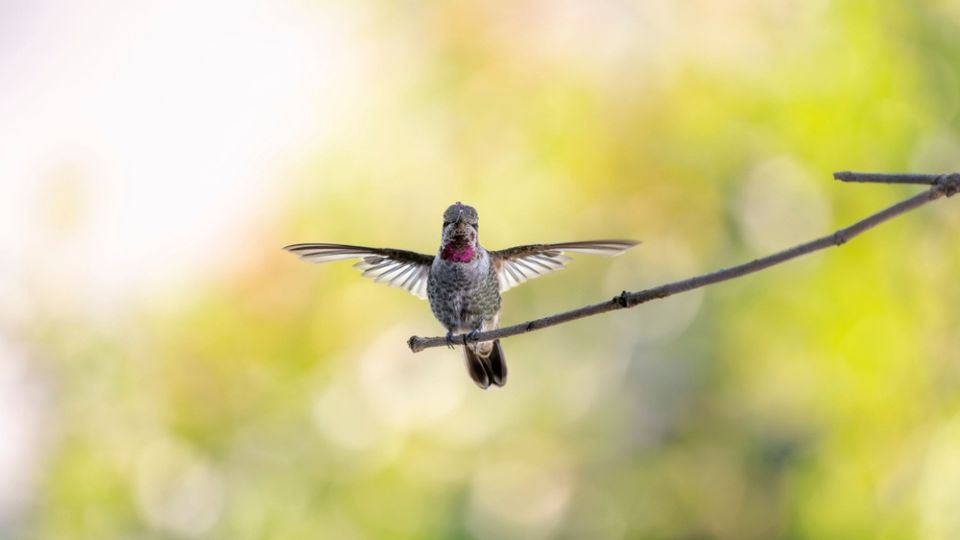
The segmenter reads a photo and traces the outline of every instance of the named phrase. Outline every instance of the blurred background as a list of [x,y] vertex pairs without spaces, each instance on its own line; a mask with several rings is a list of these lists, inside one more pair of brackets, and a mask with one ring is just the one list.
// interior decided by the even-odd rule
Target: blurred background
[[505,340],[511,372],[507,387],[481,392],[468,379],[458,350],[408,351],[406,337],[443,334],[425,301],[363,279],[348,263],[308,266],[279,248],[289,243],[320,240],[435,252],[443,209],[458,199],[479,208],[485,247],[609,237],[639,238],[644,244],[617,259],[579,257],[567,268],[505,294],[503,323],[511,324],[760,256],[831,231],[919,190],[915,187],[836,184],[832,170],[941,172],[960,170],[960,1],[629,0],[160,2],[9,0],[0,2],[0,537],[7,539],[168,539],[560,538],[727,539],[812,538],[955,539],[960,533],[960,205],[949,199],[900,218],[842,247],[702,291]]

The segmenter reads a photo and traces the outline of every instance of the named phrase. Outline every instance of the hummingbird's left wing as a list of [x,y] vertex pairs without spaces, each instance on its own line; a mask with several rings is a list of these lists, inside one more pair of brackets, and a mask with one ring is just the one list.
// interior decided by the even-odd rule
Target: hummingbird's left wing
[[361,259],[352,266],[363,271],[362,276],[372,277],[375,281],[402,288],[422,299],[427,299],[426,290],[430,267],[433,261],[433,256],[404,250],[323,243],[301,243],[287,246],[283,248],[297,255],[302,259],[310,262],[321,263],[349,259]]
[[548,244],[524,245],[497,251],[491,251],[490,253],[498,278],[500,291],[503,292],[530,279],[564,268],[566,262],[572,260],[563,253],[570,252],[609,256],[616,256],[640,242],[629,240],[595,240],[588,241]]

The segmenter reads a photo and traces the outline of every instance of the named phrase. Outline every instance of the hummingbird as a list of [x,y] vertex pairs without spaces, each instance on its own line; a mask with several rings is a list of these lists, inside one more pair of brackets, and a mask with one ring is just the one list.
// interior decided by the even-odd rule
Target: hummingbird
[[615,256],[639,243],[631,240],[597,240],[574,242],[523,245],[496,251],[485,250],[478,242],[479,220],[476,208],[457,202],[446,209],[443,215],[441,242],[436,254],[430,255],[404,250],[329,243],[300,243],[283,247],[308,262],[319,263],[351,259],[359,259],[354,265],[363,275],[381,283],[405,289],[419,298],[428,300],[434,316],[445,327],[448,347],[454,348],[453,333],[463,333],[463,352],[468,374],[478,387],[486,390],[491,384],[502,387],[506,383],[507,371],[506,359],[499,339],[485,342],[467,342],[478,333],[498,329],[501,312],[501,293],[528,280],[562,268],[570,259],[565,252]]

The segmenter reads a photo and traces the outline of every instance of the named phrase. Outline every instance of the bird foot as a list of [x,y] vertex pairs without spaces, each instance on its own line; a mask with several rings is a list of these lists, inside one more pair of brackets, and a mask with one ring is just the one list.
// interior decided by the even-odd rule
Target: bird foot
[[469,340],[473,340],[479,332],[479,329],[475,329],[466,334],[463,337],[463,344],[466,346]]
[[446,335],[446,342],[447,346],[451,349],[454,349],[453,331],[449,329]]

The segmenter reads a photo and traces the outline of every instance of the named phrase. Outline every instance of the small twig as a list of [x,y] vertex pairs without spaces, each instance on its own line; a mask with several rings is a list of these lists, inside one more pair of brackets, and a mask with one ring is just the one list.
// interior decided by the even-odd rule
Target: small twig
[[[530,321],[490,331],[474,334],[468,341],[488,341],[525,333],[606,312],[633,307],[646,302],[743,276],[825,248],[841,245],[879,224],[945,196],[949,197],[960,191],[960,173],[938,175],[857,173],[853,172],[838,172],[833,175],[837,180],[852,182],[923,184],[933,185],[930,189],[886,208],[834,233],[746,263],[636,292],[623,292],[610,300]],[[425,337],[412,336],[407,343],[414,353],[430,347],[444,346],[448,343],[445,337]],[[454,336],[454,341],[463,342],[464,335]]]
[[844,182],[875,183],[904,184],[911,184],[934,185],[942,175],[926,174],[900,174],[878,173],[863,173],[846,171],[834,172],[834,178]]

